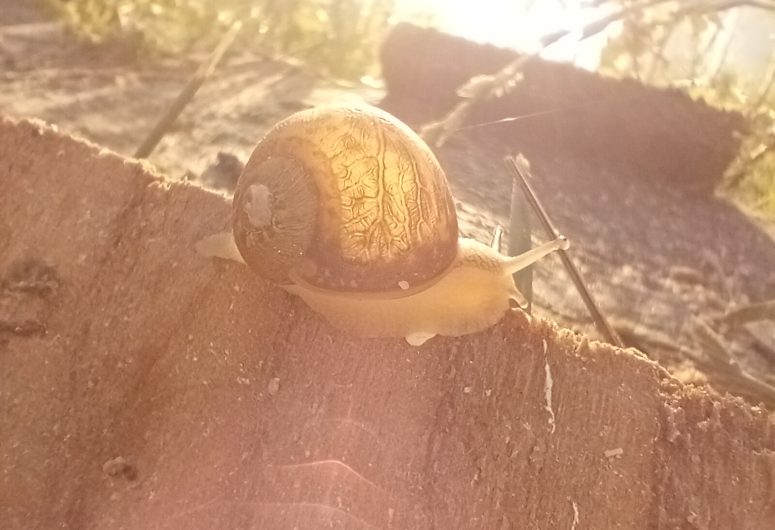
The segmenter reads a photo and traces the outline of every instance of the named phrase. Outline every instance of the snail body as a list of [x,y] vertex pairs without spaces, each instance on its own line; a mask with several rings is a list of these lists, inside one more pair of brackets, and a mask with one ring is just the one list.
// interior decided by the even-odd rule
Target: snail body
[[277,124],[256,146],[240,177],[233,200],[232,232],[208,237],[196,244],[199,253],[246,262],[258,274],[298,296],[336,327],[364,337],[403,337],[416,346],[435,335],[457,336],[480,331],[496,323],[508,309],[511,300],[521,300],[511,275],[558,248],[567,248],[567,240],[559,238],[511,259],[476,241],[459,237],[454,204],[444,173],[430,149],[410,128],[381,110],[372,107],[326,106],[297,113]]

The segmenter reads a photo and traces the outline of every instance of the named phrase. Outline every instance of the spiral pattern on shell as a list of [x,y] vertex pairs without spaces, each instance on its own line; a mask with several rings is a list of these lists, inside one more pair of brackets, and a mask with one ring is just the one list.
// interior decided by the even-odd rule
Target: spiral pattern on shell
[[257,145],[243,171],[235,193],[233,227],[236,244],[246,262],[259,274],[278,283],[306,283],[322,289],[342,291],[398,291],[431,282],[449,267],[456,256],[458,229],[453,200],[444,173],[430,149],[411,129],[387,113],[372,107],[330,107],[311,109],[297,113],[275,125]]

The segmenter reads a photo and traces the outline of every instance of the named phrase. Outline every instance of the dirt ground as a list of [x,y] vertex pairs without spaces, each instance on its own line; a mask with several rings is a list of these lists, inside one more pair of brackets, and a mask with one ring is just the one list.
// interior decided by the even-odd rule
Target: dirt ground
[[[582,160],[560,156],[533,161],[537,179],[534,185],[561,231],[573,241],[573,256],[603,310],[626,339],[688,381],[703,381],[707,376],[723,390],[749,395],[739,380],[727,381],[706,363],[703,373],[694,368],[705,347],[696,339],[696,317],[710,319],[736,307],[775,296],[775,244],[771,234],[729,202],[715,197],[692,197],[647,180],[624,179],[614,171],[601,171]],[[197,66],[200,56],[146,61],[120,46],[92,47],[80,44],[29,4],[0,0],[0,112],[13,116],[39,118],[125,155],[131,155]],[[294,63],[236,52],[229,55],[213,78],[206,83],[149,160],[172,178],[194,178],[206,174],[223,184],[217,167],[207,171],[222,151],[245,161],[256,141],[273,123],[294,111],[321,103],[352,101],[380,102],[386,94],[379,88],[347,84],[315,76]],[[451,180],[464,235],[488,241],[496,225],[508,226],[510,177],[502,165],[502,151],[491,146],[486,133],[456,138],[437,153]],[[573,329],[597,336],[578,295],[556,259],[549,259],[536,267],[536,312]],[[775,384],[772,327],[752,328],[730,339],[735,360],[762,382]]]

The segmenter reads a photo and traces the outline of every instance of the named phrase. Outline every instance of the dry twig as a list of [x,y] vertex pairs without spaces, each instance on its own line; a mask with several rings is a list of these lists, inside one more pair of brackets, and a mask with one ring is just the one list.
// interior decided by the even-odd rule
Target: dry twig
[[225,53],[234,41],[242,26],[242,22],[238,21],[231,25],[205,63],[201,65],[187,83],[138,148],[134,155],[135,158],[147,158],[158,144],[185,107],[191,100],[202,85],[212,74]]
[[[612,344],[624,348],[625,346],[616,332],[610,325],[598,307],[582,278],[580,273],[565,250],[559,249],[558,253],[565,267],[592,317],[599,332]],[[521,187],[528,201],[536,213],[549,238],[553,239],[558,237],[559,233],[552,224],[545,210],[535,194],[525,176],[525,169],[515,157],[506,157],[506,163],[515,175],[515,179]]]
[[687,355],[692,358],[701,370],[718,381],[731,392],[746,397],[755,402],[761,401],[771,408],[775,408],[775,387],[745,371],[732,355],[732,347],[724,338],[701,319],[696,319],[694,333],[696,341],[705,355],[700,355],[684,350]]
[[724,316],[717,320],[717,324],[722,324],[734,327],[750,322],[764,320],[771,320],[775,323],[775,299],[742,307],[728,313]]

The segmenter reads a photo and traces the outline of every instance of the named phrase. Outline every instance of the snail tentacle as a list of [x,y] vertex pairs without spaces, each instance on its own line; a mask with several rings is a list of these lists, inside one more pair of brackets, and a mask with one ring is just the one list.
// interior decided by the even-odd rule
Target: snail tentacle
[[523,253],[517,256],[504,259],[502,266],[504,273],[511,275],[531,265],[547,255],[561,249],[566,251],[569,247],[568,239],[563,236],[560,236],[555,239],[538,246]]

